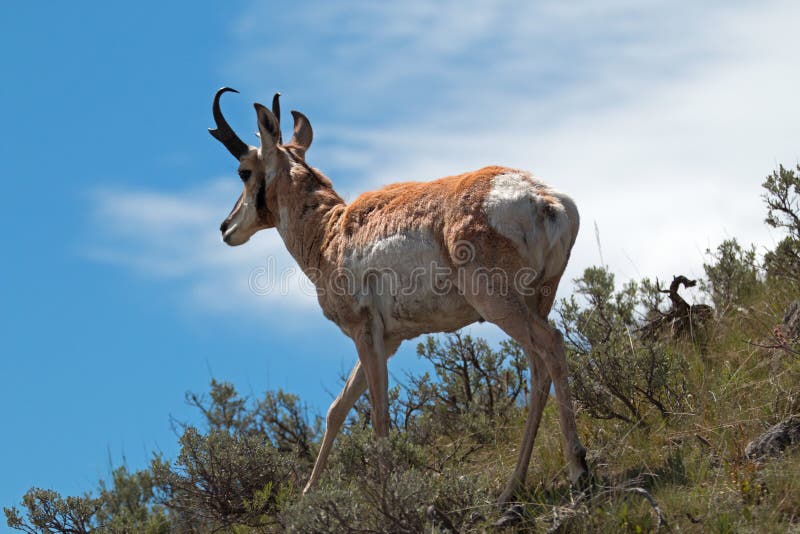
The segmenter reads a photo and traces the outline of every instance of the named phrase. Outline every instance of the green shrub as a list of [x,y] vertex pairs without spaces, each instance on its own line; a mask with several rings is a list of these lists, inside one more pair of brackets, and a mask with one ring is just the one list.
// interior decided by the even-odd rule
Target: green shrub
[[407,435],[393,432],[388,439],[375,440],[371,432],[360,430],[350,434],[343,439],[331,462],[331,467],[322,485],[288,508],[280,517],[284,529],[289,532],[309,533],[376,532],[410,533],[456,531],[475,526],[490,507],[486,488],[480,485],[481,479],[476,476],[465,476],[457,464],[451,463],[438,470],[430,469],[425,451],[410,441]]
[[746,305],[762,287],[754,246],[749,249],[743,249],[736,239],[730,239],[722,242],[714,252],[707,250],[707,255],[711,258],[711,262],[703,265],[707,280],[703,284],[703,288],[710,294],[715,307],[719,313],[723,314],[733,307]]
[[155,502],[155,484],[151,473],[146,470],[130,474],[124,466],[113,471],[110,485],[101,481],[97,498],[89,495],[65,498],[55,491],[33,488],[23,496],[22,505],[25,510],[24,516],[14,507],[4,509],[8,526],[29,533],[69,533],[82,534],[92,532],[139,532],[147,534],[165,534],[172,531],[166,511]]
[[[563,300],[557,308],[558,322],[565,336],[573,395],[588,414],[598,419],[616,419],[630,423],[642,423],[651,409],[655,409],[663,418],[683,409],[687,393],[685,378],[686,361],[682,353],[673,349],[671,345],[657,340],[646,340],[636,335],[641,325],[637,317],[637,310],[646,309],[657,310],[659,304],[652,284],[646,281],[641,285],[631,281],[619,291],[615,291],[614,276],[605,267],[589,267],[575,282],[575,295]],[[576,296],[583,297],[581,303]]]
[[158,499],[171,513],[173,521],[183,530],[212,530],[239,525],[258,527],[272,524],[279,506],[299,484],[295,466],[291,462],[292,456],[280,454],[270,442],[256,436],[234,435],[215,429],[204,435],[190,426],[180,439],[181,450],[175,462],[167,462],[157,458],[153,462],[151,468],[159,492]]

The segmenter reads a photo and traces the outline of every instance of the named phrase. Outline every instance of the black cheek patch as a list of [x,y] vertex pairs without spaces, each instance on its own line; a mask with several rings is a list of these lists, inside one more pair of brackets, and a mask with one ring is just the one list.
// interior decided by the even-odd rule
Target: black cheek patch
[[268,215],[268,211],[266,205],[266,186],[263,180],[260,183],[259,188],[256,195],[256,208],[257,212],[261,218],[266,218]]

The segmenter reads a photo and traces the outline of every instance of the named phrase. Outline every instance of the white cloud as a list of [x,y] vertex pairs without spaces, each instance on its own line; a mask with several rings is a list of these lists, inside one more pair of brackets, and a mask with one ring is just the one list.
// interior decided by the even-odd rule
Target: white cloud
[[122,265],[144,275],[169,280],[188,296],[188,305],[217,312],[240,311],[243,306],[253,309],[282,309],[280,326],[290,326],[296,318],[317,306],[307,281],[284,248],[276,232],[263,232],[257,235],[245,246],[232,248],[223,244],[217,227],[239,195],[233,178],[211,182],[194,189],[172,192],[103,189],[94,192],[93,226],[99,229],[88,255],[93,259]]
[[[593,226],[599,226],[605,262],[622,277],[702,275],[703,251],[729,236],[771,247],[778,238],[765,229],[760,194],[761,179],[779,163],[793,164],[800,156],[800,108],[796,105],[800,87],[794,26],[800,7],[794,2],[724,3],[616,1],[567,4],[560,2],[514,3],[452,2],[434,7],[418,2],[355,6],[336,2],[275,11],[255,5],[235,28],[239,57],[229,68],[236,78],[249,80],[248,94],[267,95],[279,87],[292,102],[304,102],[315,126],[316,140],[308,159],[328,173],[346,198],[387,182],[411,179],[426,180],[492,163],[527,168],[576,197],[584,222],[567,277],[599,261]],[[238,193],[232,182],[210,182],[207,187],[178,193],[103,190],[95,196],[96,218],[105,232],[92,255],[150,274],[184,280],[191,302],[213,309],[231,309],[244,303],[292,309],[301,314],[315,306],[315,299],[295,289],[288,296],[255,297],[248,283],[251,273],[272,256],[279,271],[294,265],[274,232],[265,232],[243,248],[230,249],[221,245],[216,227]],[[278,26],[287,32],[264,32],[262,28]]]
[[[800,71],[794,68],[797,49],[792,37],[800,6],[787,2],[666,5],[662,3],[609,2],[572,8],[560,3],[523,7],[517,17],[496,17],[509,6],[502,4],[485,19],[493,24],[473,26],[471,13],[465,18],[468,30],[457,32],[461,14],[446,10],[417,27],[420,38],[409,43],[410,52],[392,51],[384,61],[380,55],[392,37],[383,37],[381,23],[369,24],[374,47],[356,56],[366,64],[367,87],[401,82],[417,71],[432,75],[432,87],[447,86],[445,92],[432,91],[413,105],[413,117],[391,115],[379,125],[323,124],[338,136],[335,147],[316,147],[318,158],[359,177],[366,188],[400,179],[428,179],[496,162],[531,169],[548,181],[570,192],[578,202],[585,222],[568,275],[574,276],[586,265],[599,262],[592,224],[599,225],[606,263],[623,277],[702,275],[703,251],[729,237],[770,247],[778,239],[762,223],[764,212],[759,196],[761,179],[779,162],[793,164],[800,155],[800,109],[795,105],[800,89]],[[475,61],[466,74],[462,67],[448,68],[454,50],[436,43],[452,34],[468,54],[483,42],[494,53],[492,61]],[[398,18],[413,18],[417,11],[410,9]],[[332,81],[351,79],[346,71]],[[364,107],[374,101],[362,94]]]

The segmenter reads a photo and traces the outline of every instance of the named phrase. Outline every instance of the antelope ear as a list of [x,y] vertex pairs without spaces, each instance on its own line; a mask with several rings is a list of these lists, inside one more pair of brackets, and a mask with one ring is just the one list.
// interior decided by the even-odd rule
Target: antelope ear
[[292,110],[291,113],[294,120],[294,127],[293,136],[290,144],[295,145],[303,157],[313,141],[313,131],[310,123],[307,117],[299,111]]
[[265,153],[274,150],[280,140],[281,135],[279,122],[274,113],[260,103],[253,104],[257,114],[258,128],[262,151]]

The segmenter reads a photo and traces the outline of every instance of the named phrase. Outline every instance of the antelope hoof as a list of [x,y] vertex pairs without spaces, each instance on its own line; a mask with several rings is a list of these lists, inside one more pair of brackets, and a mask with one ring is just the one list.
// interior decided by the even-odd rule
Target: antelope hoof
[[506,490],[501,495],[497,501],[496,505],[498,509],[502,509],[508,505],[511,500],[513,493]]
[[590,471],[587,470],[578,476],[576,480],[572,482],[573,488],[578,492],[582,493],[591,491],[595,485],[595,479],[593,475]]
[[497,504],[497,508],[501,510],[510,504],[514,495],[523,484],[523,482],[518,477],[512,476],[512,478],[507,484],[501,495],[498,499]]
[[492,527],[499,528],[508,528],[517,525],[523,521],[523,508],[521,504],[514,504],[508,508],[498,520],[492,523]]
[[579,445],[575,449],[575,453],[577,461],[577,466],[570,462],[570,474],[569,478],[573,486],[579,487],[581,484],[585,483],[584,479],[591,479],[591,475],[586,460],[587,451],[583,446]]

